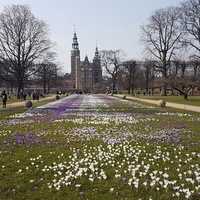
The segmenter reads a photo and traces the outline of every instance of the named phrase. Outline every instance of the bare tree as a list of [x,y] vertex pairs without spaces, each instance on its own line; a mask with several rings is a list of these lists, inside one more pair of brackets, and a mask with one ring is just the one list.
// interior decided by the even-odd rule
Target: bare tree
[[185,100],[188,100],[188,93],[191,89],[193,86],[193,85],[190,79],[189,72],[189,65],[187,61],[179,59],[176,59],[170,63],[171,67],[171,72],[172,72],[168,77],[168,82],[172,89],[173,89],[179,92],[183,96]]
[[[198,55],[200,52],[200,0],[187,0],[181,4],[181,15],[180,20],[183,26],[183,30],[186,34],[185,41],[184,41],[185,43],[191,45],[196,51],[197,49]],[[199,55],[196,56],[200,57]]]
[[[122,63],[123,69],[126,74],[127,80],[127,84],[128,94],[130,94],[130,92],[133,96],[137,80],[139,80],[137,79],[141,77],[139,75],[141,71],[141,69],[140,62],[135,60],[129,60],[131,61],[126,61]],[[141,81],[140,79],[140,83],[141,85]]]
[[[179,30],[180,26],[178,22],[179,16],[179,9],[178,9],[174,7],[167,7],[167,8],[156,10],[153,15],[149,18],[149,20],[148,24],[144,25],[141,27],[142,33],[141,40],[142,42],[145,46],[145,50],[152,55],[153,59],[151,60],[158,60],[157,65],[154,66],[155,71],[160,72],[163,78],[163,81],[166,77],[167,79],[168,72],[168,68],[170,61],[175,53],[177,49],[181,48],[180,39],[182,34]],[[162,87],[161,93],[162,95],[166,95],[166,82],[163,82]]]
[[120,66],[125,56],[125,53],[121,50],[114,50],[116,51],[110,50],[104,50],[100,52],[101,58],[101,63],[102,67],[104,67],[106,71],[112,78],[112,92],[114,92],[116,88],[117,78]]
[[192,69],[192,73],[193,71],[192,75],[195,77],[200,75],[200,60],[198,59],[192,59],[190,62],[191,67]]
[[57,80],[58,78],[58,73],[59,69],[57,64],[50,62],[44,62],[40,64],[39,69],[34,77],[36,83],[37,83],[43,87],[43,90],[44,94],[48,94],[51,88],[57,86],[58,84]]
[[49,38],[49,31],[47,25],[44,21],[38,19],[32,14],[28,5],[12,5],[4,8],[3,12],[0,15],[0,61],[1,61],[4,73],[1,77],[9,82],[9,77],[12,76],[13,78],[12,80],[17,88],[18,94],[21,89],[23,89],[25,83],[31,75],[37,71],[37,63],[41,62],[46,57],[46,53],[53,47],[53,45]]
[[55,53],[51,52],[52,53],[47,53],[47,59],[44,59],[41,64],[40,62],[38,65],[38,69],[35,75],[35,79],[37,79],[37,82],[41,84],[43,86],[43,90],[44,94],[50,93],[49,92],[50,89],[53,85],[55,88],[55,83],[56,83],[55,79],[57,79],[57,74],[60,69],[61,71],[61,67],[59,70],[57,62],[56,64],[55,61]]
[[168,82],[173,90],[177,90],[183,96],[185,100],[188,100],[188,93],[192,91],[197,83],[196,82],[196,78],[194,74],[195,72],[196,66],[197,68],[198,63],[194,62],[191,61],[195,59],[199,60],[198,59],[194,54],[194,51],[190,51],[195,49],[192,49],[187,45],[179,51],[176,54],[173,61],[170,62],[170,66]]
[[155,62],[151,60],[145,60],[142,65],[143,70],[143,74],[145,82],[146,93],[148,91],[150,95],[149,87],[150,88],[152,88],[152,95],[153,95],[155,83],[154,82],[156,75],[154,68],[154,67],[157,62]]

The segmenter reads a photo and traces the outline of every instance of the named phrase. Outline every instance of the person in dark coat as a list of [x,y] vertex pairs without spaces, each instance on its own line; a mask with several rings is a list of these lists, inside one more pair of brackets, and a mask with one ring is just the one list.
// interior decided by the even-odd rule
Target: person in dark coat
[[1,95],[2,100],[3,104],[3,108],[6,108],[7,96],[6,91],[4,90]]

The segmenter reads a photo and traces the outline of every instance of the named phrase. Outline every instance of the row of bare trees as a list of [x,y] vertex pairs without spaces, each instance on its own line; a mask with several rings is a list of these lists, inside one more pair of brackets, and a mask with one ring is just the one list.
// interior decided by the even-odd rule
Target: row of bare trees
[[55,45],[50,39],[49,30],[47,24],[43,21],[37,18],[32,14],[29,5],[12,5],[10,6],[6,6],[3,11],[0,15],[0,76],[1,84],[5,84],[7,88],[17,88],[17,93],[19,96],[19,92],[24,89],[25,85],[39,83],[43,84],[44,88],[44,93],[48,92],[49,88],[53,85],[58,72],[58,64],[55,63],[55,59],[56,55],[53,49]]
[[[145,48],[145,54],[147,60],[154,60],[153,68],[161,77],[162,95],[166,95],[166,90],[170,79],[173,83],[173,88],[177,90],[186,96],[188,91],[195,86],[188,83],[187,89],[178,87],[175,83],[179,80],[178,82],[180,83],[180,76],[178,79],[177,69],[182,69],[181,73],[182,75],[182,86],[184,81],[189,83],[186,74],[184,71],[186,69],[186,65],[196,65],[196,72],[194,72],[195,76],[199,70],[200,48],[200,0],[188,0],[181,3],[179,7],[169,7],[157,10],[152,14],[148,20],[147,24],[141,26],[141,40]],[[199,87],[200,80],[197,83]]]
[[116,89],[121,90],[127,90],[129,94],[134,94],[134,90],[140,88],[144,89],[148,92],[154,88],[158,88],[162,91],[163,87],[163,83],[168,89],[171,89],[171,94],[179,94],[183,95],[186,100],[189,91],[193,94],[194,87],[200,85],[200,60],[191,60],[187,61],[181,60],[173,60],[169,61],[166,70],[166,76],[164,77],[158,68],[158,64],[162,65],[162,63],[155,60],[147,60],[143,61],[133,60],[124,61],[125,53],[121,50],[111,51],[101,50],[102,65],[107,73],[111,77],[112,81],[112,92],[115,92]]
[[112,84],[113,82],[112,90],[114,91],[116,87],[116,84],[120,85],[124,88],[127,88],[129,93],[133,93],[133,90],[137,87],[147,88],[160,87],[161,89],[161,95],[167,95],[167,87],[177,91],[186,98],[189,91],[195,87],[193,86],[200,86],[200,0],[188,0],[181,3],[179,7],[169,7],[156,10],[149,18],[147,23],[141,26],[141,41],[144,46],[144,61],[137,61],[135,60],[125,61],[125,53],[121,50],[112,51],[114,50],[105,51],[105,50],[101,51],[102,66],[105,70],[112,78]]

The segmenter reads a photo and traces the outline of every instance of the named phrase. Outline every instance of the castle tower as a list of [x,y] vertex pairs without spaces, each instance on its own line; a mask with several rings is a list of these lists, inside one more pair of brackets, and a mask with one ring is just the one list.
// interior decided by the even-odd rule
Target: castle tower
[[73,40],[71,54],[71,75],[72,87],[75,89],[79,88],[78,87],[78,80],[80,64],[80,55],[79,46],[75,30],[74,33],[74,35]]
[[100,87],[100,86],[102,83],[102,71],[101,64],[100,60],[101,61],[98,49],[98,47],[96,47],[95,55],[93,59],[93,82],[95,86],[96,87]]
[[96,46],[96,49],[95,54],[92,62],[90,62],[86,54],[85,61],[81,61],[80,58],[79,44],[77,38],[75,30],[74,32],[71,54],[71,74],[72,88],[77,90],[81,90],[85,92],[94,91],[98,91],[102,90],[102,74],[101,61],[98,49]]

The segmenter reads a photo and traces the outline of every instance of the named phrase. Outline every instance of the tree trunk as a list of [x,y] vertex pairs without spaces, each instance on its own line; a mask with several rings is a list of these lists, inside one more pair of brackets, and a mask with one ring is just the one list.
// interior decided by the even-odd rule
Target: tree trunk
[[183,95],[184,100],[188,100],[188,94],[186,93],[190,90],[185,91],[181,90],[178,88],[174,87],[175,90],[179,91],[181,95]]
[[134,95],[134,84],[131,85],[132,95]]
[[115,91],[115,84],[113,83],[112,88],[113,94]]
[[165,91],[167,91],[166,84],[164,84],[163,86],[162,84],[161,91],[161,96],[167,96],[167,92]]
[[21,79],[19,82],[18,80],[17,89],[17,99],[20,99],[20,92],[23,88],[23,81]]

